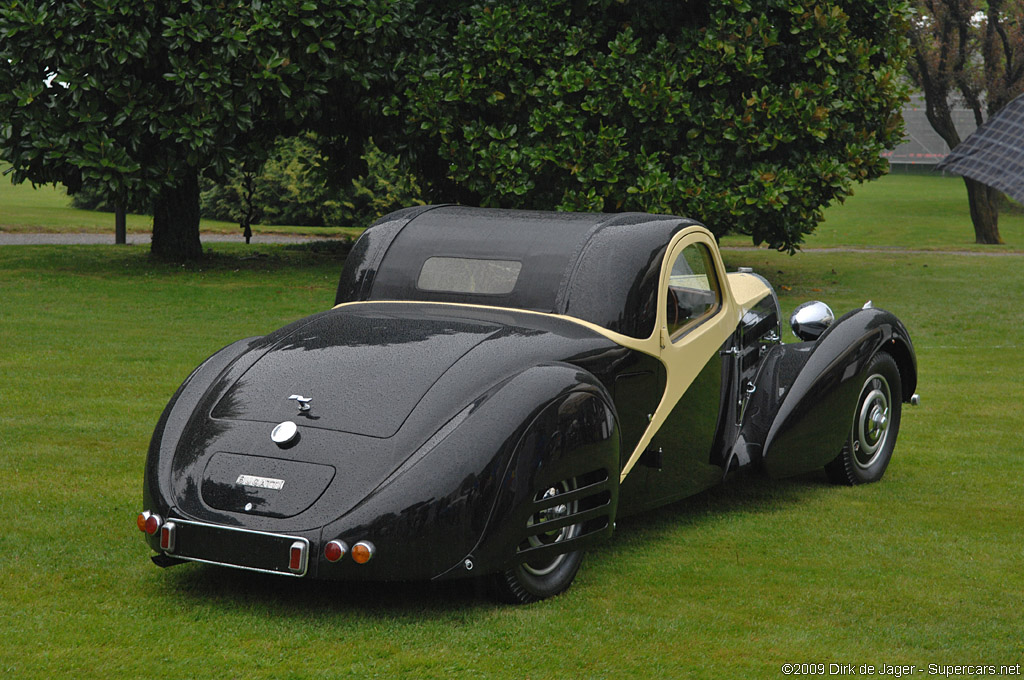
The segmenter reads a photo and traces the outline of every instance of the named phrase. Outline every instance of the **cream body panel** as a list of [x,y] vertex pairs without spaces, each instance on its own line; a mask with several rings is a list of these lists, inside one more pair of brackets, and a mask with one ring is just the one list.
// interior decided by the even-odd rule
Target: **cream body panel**
[[728,274],[728,285],[731,289],[737,305],[746,311],[750,309],[763,298],[770,294],[771,290],[760,277],[746,273],[733,272]]

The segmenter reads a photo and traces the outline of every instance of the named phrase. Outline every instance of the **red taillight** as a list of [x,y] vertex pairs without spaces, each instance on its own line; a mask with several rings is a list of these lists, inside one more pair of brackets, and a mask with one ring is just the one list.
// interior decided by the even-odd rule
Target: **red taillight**
[[160,548],[165,551],[172,552],[175,544],[175,526],[174,522],[167,522],[160,530]]
[[145,520],[145,530],[148,535],[156,535],[162,524],[162,520],[159,515],[152,514]]
[[295,573],[301,573],[305,571],[306,542],[296,541],[291,546],[290,550],[289,569]]
[[364,564],[371,560],[375,554],[376,551],[374,545],[368,541],[361,541],[352,546],[352,557],[355,562],[359,564]]
[[343,541],[332,540],[325,545],[324,553],[326,559],[330,562],[338,562],[348,551],[348,547]]
[[140,531],[145,532],[146,530],[146,522],[152,514],[148,511],[144,511],[139,513],[137,517],[137,526]]

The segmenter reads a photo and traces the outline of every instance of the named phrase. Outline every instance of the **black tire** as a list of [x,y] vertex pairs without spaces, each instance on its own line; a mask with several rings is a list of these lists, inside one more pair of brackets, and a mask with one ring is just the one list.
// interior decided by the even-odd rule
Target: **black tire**
[[861,388],[856,407],[851,431],[840,454],[824,468],[829,478],[835,484],[854,485],[875,482],[882,478],[891,458],[896,443],[901,419],[902,393],[900,374],[897,364],[891,355],[885,352],[880,352],[872,358],[867,371],[867,376]]
[[[512,604],[526,604],[558,595],[570,587],[579,569],[583,555],[581,550],[559,554],[542,560],[521,563],[491,576],[491,592],[498,600]],[[550,545],[570,539],[581,533],[583,524],[574,524],[530,537],[523,547]],[[578,500],[570,504],[562,504],[536,514],[527,522],[529,527],[578,511]],[[537,501],[574,489],[576,485],[574,479],[537,493]]]
[[511,604],[527,604],[558,595],[570,587],[579,569],[583,555],[582,551],[576,551],[559,556],[565,558],[556,570],[541,578],[531,574],[520,565],[496,574],[492,576],[491,591],[497,600]]

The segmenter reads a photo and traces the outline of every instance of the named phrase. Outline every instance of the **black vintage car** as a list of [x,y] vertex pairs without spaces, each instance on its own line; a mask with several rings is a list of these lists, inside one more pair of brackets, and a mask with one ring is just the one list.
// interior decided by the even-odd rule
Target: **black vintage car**
[[880,479],[894,450],[903,402],[916,402],[917,362],[908,331],[894,315],[867,305],[836,319],[822,302],[800,306],[790,321],[802,342],[781,344],[779,301],[768,282],[748,270],[726,274],[712,233],[692,220],[662,215],[550,213],[430,206],[400,210],[379,220],[358,239],[343,269],[334,308],[305,318],[267,335],[238,341],[211,356],[186,379],[164,410],[149,447],[139,525],[160,566],[193,561],[299,577],[329,579],[420,580],[485,576],[499,598],[523,603],[557,594],[571,585],[585,548],[611,536],[617,518],[696,494],[746,465],[778,478],[824,467],[832,480],[849,485]]

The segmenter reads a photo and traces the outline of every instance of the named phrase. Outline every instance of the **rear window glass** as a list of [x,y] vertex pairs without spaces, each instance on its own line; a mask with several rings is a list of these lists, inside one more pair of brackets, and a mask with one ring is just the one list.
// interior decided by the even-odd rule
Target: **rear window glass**
[[502,295],[511,293],[515,287],[523,264],[519,261],[446,257],[431,257],[424,262],[417,281],[417,286],[420,290],[459,293]]

